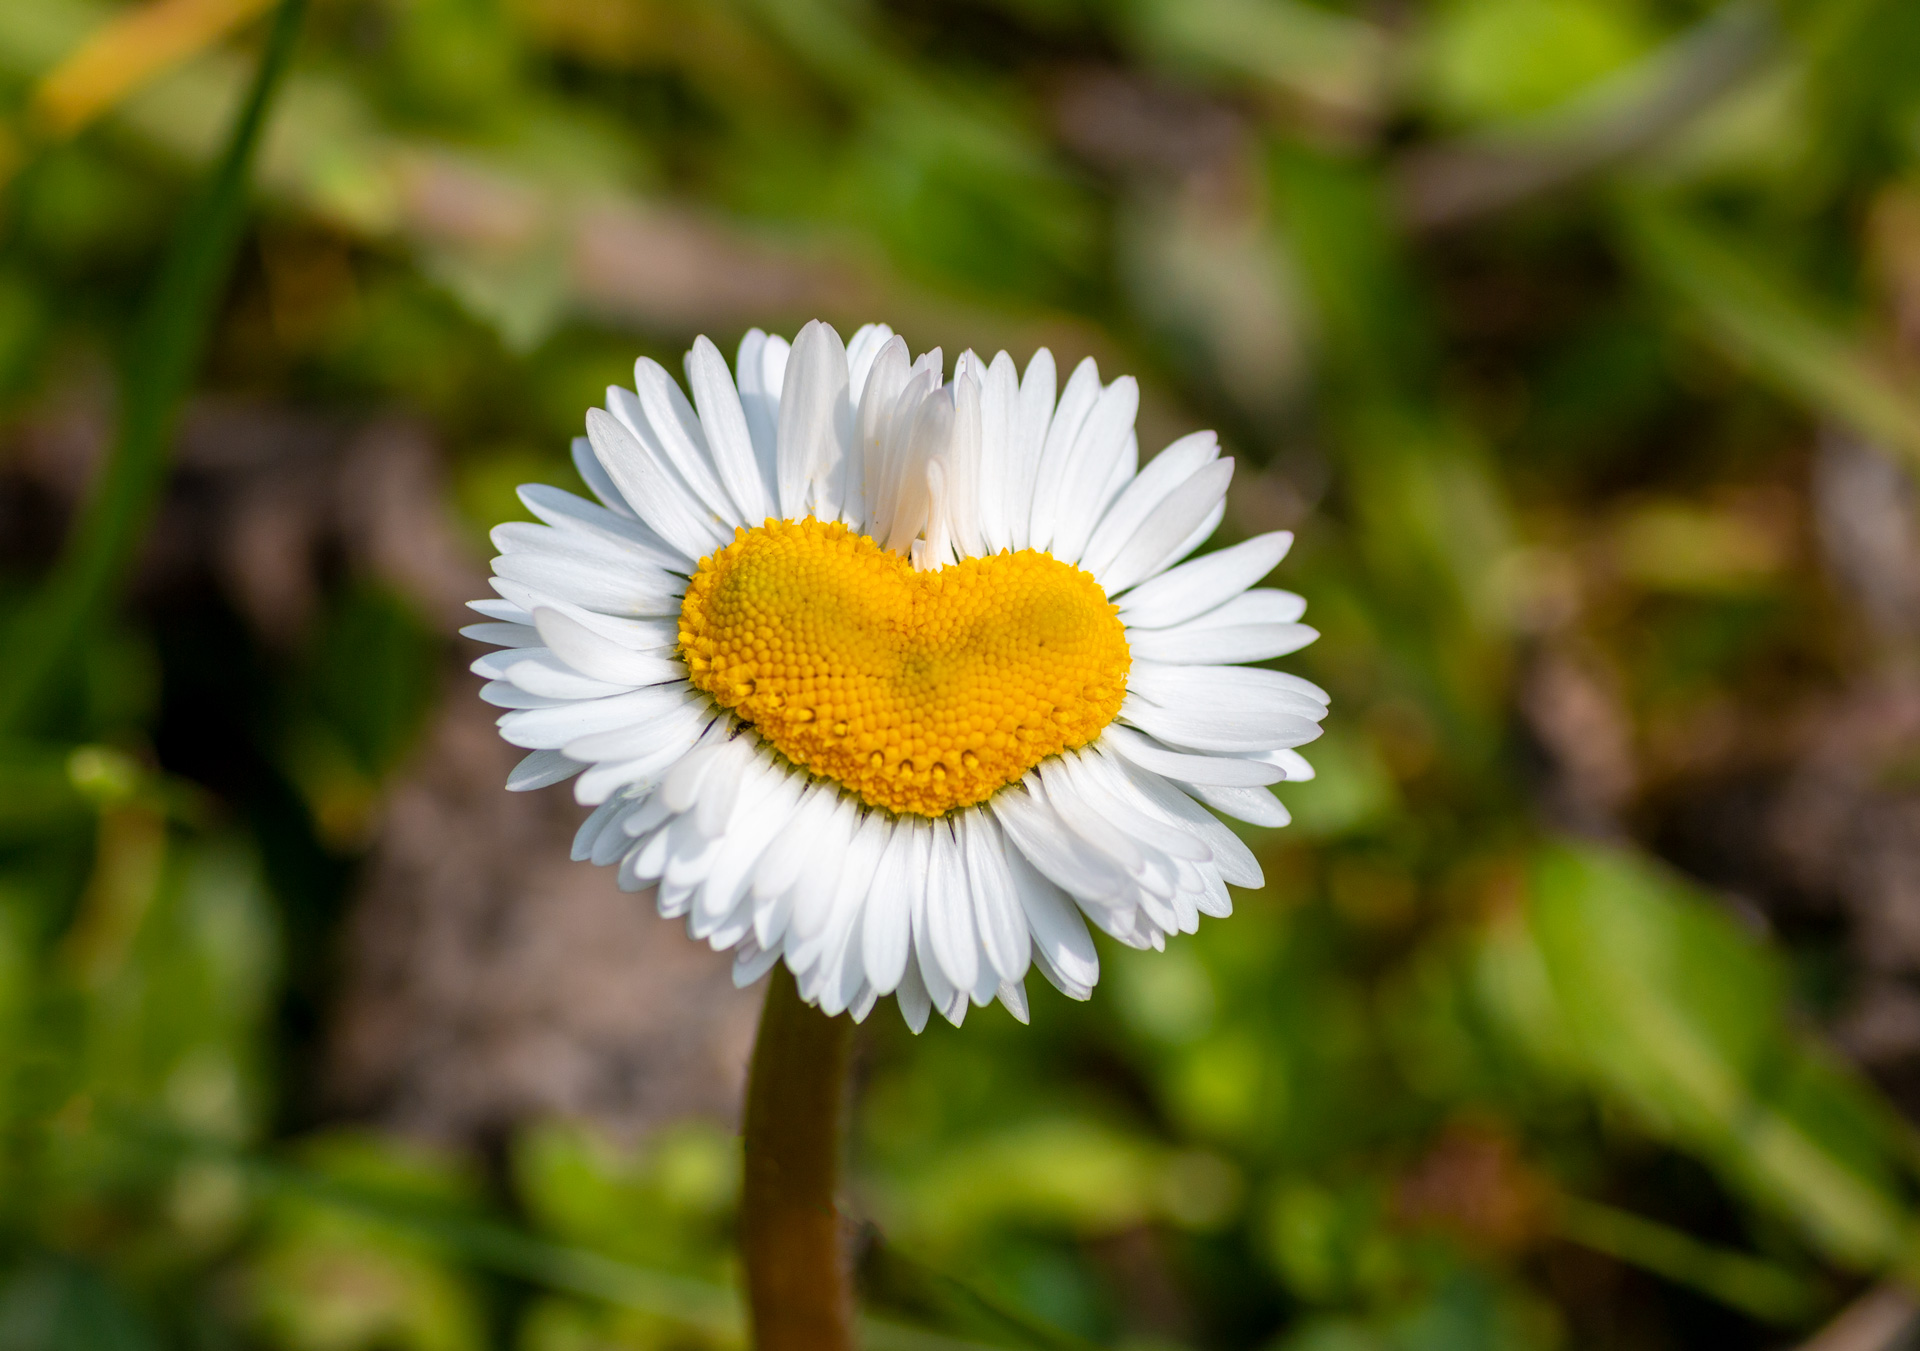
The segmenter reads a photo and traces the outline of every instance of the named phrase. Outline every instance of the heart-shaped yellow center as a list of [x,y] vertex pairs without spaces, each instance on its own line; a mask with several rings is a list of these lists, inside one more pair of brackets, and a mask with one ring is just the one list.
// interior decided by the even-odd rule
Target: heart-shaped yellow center
[[682,603],[678,640],[693,684],[749,722],[788,759],[891,811],[932,817],[983,800],[1048,756],[1087,744],[1116,716],[1125,693],[1131,654],[1115,607],[1091,575],[1038,551],[1004,552],[925,573],[843,525],[807,518],[736,531],[734,542],[700,562]]

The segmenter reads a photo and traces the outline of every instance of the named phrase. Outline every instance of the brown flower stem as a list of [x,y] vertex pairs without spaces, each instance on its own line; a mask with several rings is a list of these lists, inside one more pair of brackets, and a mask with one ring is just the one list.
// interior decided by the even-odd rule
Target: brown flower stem
[[751,1063],[744,1124],[745,1157],[741,1238],[756,1351],[851,1351],[854,1311],[845,1238],[835,1202],[852,1019],[827,1016],[802,1001],[791,973],[781,964],[773,967]]

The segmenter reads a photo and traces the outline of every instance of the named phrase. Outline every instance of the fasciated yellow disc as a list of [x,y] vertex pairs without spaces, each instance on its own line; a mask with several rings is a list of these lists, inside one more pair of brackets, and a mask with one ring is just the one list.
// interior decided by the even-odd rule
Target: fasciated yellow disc
[[738,530],[732,543],[701,561],[682,602],[678,641],[694,685],[744,719],[793,763],[834,780],[878,808],[930,817],[982,801],[1049,756],[1090,743],[1119,712],[1131,661],[1124,626],[1093,576],[1038,551],[1006,552],[924,572],[841,524],[807,519]]

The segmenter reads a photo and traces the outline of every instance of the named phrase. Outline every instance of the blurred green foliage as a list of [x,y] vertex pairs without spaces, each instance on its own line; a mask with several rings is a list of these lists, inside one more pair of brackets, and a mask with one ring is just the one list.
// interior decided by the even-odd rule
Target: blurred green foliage
[[[1853,435],[1913,465],[1920,434],[1920,7],[1902,0],[1446,0],[1389,7],[1306,0],[318,0],[267,123],[232,269],[196,230],[266,25],[202,39],[69,137],[47,122],[43,77],[126,10],[94,0],[0,4],[0,471],[29,479],[27,427],[120,401],[148,464],[93,479],[95,502],[128,492],[120,533],[59,563],[63,517],[46,495],[0,514],[0,688],[11,692],[0,758],[0,1348],[284,1348],[288,1351],[572,1351],[741,1345],[730,1237],[737,1147],[722,1124],[691,1122],[621,1143],[574,1123],[524,1122],[488,1157],[433,1149],[325,1119],[310,1084],[354,868],[449,684],[450,639],[392,580],[341,566],[279,643],[115,587],[145,523],[130,474],[164,471],[181,385],[338,419],[397,404],[428,420],[450,453],[448,503],[476,554],[522,480],[567,481],[566,439],[638,352],[669,359],[693,333],[887,319],[920,346],[1053,347],[1144,378],[1143,441],[1215,424],[1241,465],[1226,536],[1297,527],[1288,575],[1325,637],[1300,659],[1336,702],[1287,832],[1250,831],[1270,885],[1162,956],[1115,950],[1087,1007],[1037,988],[1031,1029],[993,1013],[912,1040],[883,1012],[867,1035],[854,1164],[873,1345],[1405,1351],[1775,1345],[1819,1325],[1871,1280],[1920,1280],[1920,1155],[1910,1121],[1819,1037],[1835,998],[1817,937],[1761,930],[1704,880],[1659,861],[1661,791],[1688,793],[1700,745],[1765,741],[1788,695],[1835,687],[1887,655],[1819,574],[1806,480],[1815,440]],[[1557,746],[1530,681],[1566,651],[1601,654],[1626,731],[1582,722]],[[203,370],[190,307],[154,289],[195,247],[210,324]]]

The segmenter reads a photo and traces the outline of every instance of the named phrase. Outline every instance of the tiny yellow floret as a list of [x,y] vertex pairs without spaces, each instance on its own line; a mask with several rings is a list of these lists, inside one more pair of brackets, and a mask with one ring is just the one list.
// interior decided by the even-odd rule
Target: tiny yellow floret
[[734,541],[699,563],[681,606],[678,640],[694,685],[750,723],[791,762],[838,782],[877,808],[930,817],[982,801],[1047,757],[1089,743],[1118,714],[1131,662],[1124,626],[1093,576],[1038,551],[1006,552],[924,572],[843,525],[807,518],[736,530]]

